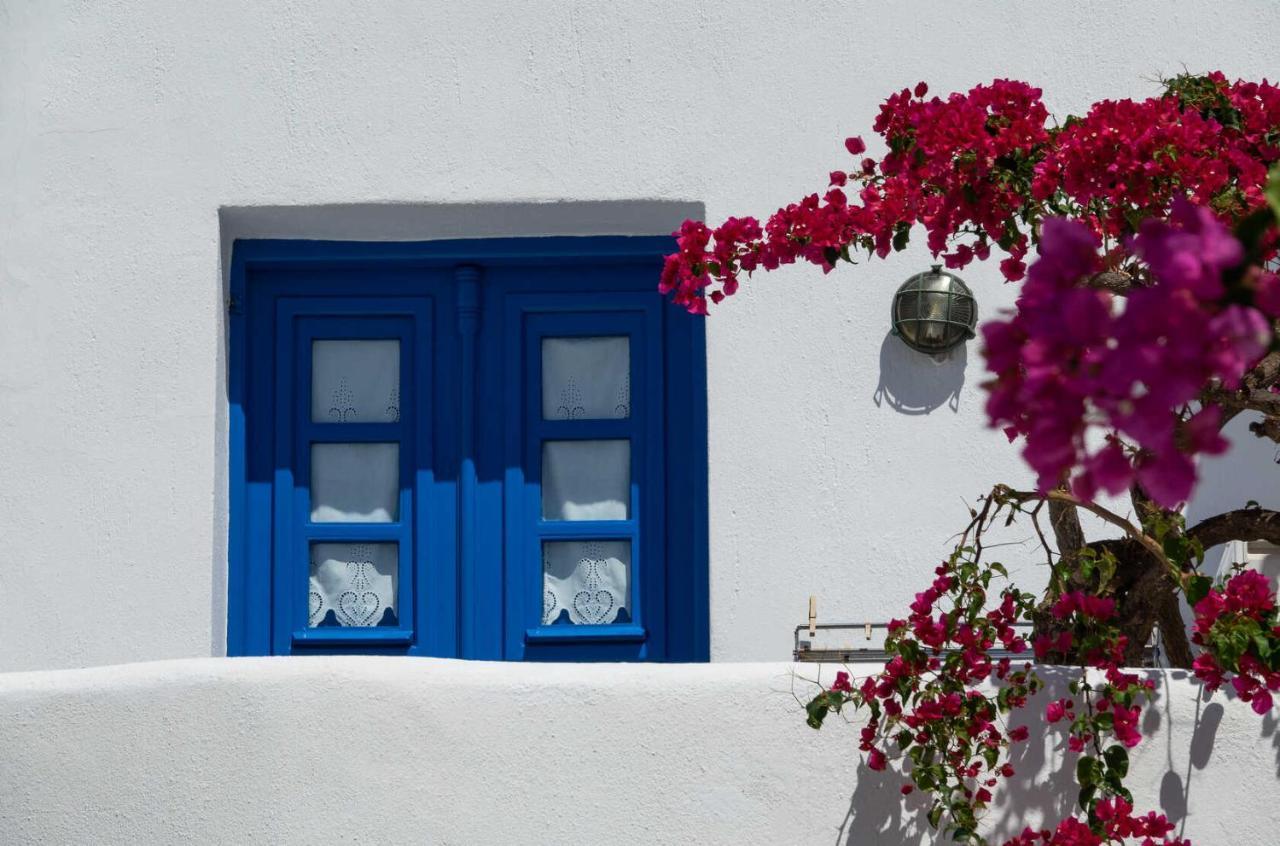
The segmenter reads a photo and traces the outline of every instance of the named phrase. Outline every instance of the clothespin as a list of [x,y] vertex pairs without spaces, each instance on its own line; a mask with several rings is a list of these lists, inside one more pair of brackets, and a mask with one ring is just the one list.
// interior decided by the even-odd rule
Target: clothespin
[[816,636],[816,596],[812,595],[809,598],[808,623],[808,632],[811,640]]

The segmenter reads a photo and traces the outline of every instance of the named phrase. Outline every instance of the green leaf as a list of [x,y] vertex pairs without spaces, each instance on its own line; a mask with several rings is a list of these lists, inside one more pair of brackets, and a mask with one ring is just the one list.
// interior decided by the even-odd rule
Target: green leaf
[[1104,751],[1103,756],[1105,760],[1110,774],[1114,774],[1118,778],[1122,779],[1127,775],[1129,764],[1129,759],[1127,751],[1123,746],[1116,745],[1110,747]]
[[807,717],[806,721],[809,726],[814,729],[820,729],[830,709],[827,698],[827,694],[824,692],[813,699],[806,705]]
[[943,806],[939,803],[935,803],[928,813],[927,818],[932,828],[937,829],[943,812]]
[[1109,555],[1105,555],[1098,561],[1098,589],[1105,589],[1110,583],[1115,575],[1117,564],[1114,556]]
[[1254,645],[1258,658],[1265,663],[1269,663],[1271,659],[1273,643],[1269,633],[1260,632],[1254,636]]
[[1077,763],[1076,772],[1077,782],[1083,787],[1089,787],[1095,785],[1098,780],[1100,765],[1098,760],[1090,756],[1082,756]]
[[910,235],[910,224],[899,224],[896,229],[892,241],[892,246],[895,251],[901,251],[906,249],[909,243]]
[[1269,175],[1264,193],[1270,207],[1277,220],[1280,220],[1280,166],[1272,168]]
[[1083,788],[1079,793],[1078,798],[1078,805],[1083,811],[1088,809],[1097,791],[1096,787],[1091,786]]
[[1190,577],[1187,584],[1186,591],[1186,597],[1189,604],[1193,606],[1205,597],[1212,586],[1211,578],[1198,574]]

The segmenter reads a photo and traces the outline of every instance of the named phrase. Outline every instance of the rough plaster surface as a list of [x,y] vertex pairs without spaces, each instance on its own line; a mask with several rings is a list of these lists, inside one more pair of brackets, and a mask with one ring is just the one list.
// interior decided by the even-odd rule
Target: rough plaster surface
[[[782,664],[650,666],[512,665],[398,658],[186,659],[86,670],[0,674],[0,826],[6,843],[59,844],[208,843],[639,843],[912,845],[931,842],[917,801],[900,802],[898,776],[868,770],[857,760],[855,728],[836,720],[820,733],[807,728],[791,691],[793,666]],[[1276,784],[1280,739],[1275,720],[1261,720],[1238,701],[1197,701],[1198,686],[1166,676],[1144,726],[1152,736],[1134,751],[1130,781],[1139,808],[1163,808],[1199,846],[1272,846],[1280,821]],[[1040,721],[1032,719],[1033,735],[1009,792],[1000,794],[986,826],[994,838],[1058,814],[1072,801],[1069,776],[1053,775],[1064,753],[1042,740]],[[810,664],[797,671],[811,679],[819,668]]]
[[[1273,76],[1280,5],[1264,0],[1128,4],[981,2],[817,2],[789,8],[765,1],[588,3],[123,2],[0,1],[0,510],[6,566],[0,568],[0,669],[41,669],[221,653],[226,610],[226,419],[222,317],[223,253],[233,236],[404,238],[576,231],[665,232],[687,214],[763,214],[824,184],[827,171],[847,161],[840,139],[868,129],[883,96],[923,78],[942,94],[1002,75],[1039,82],[1054,113],[1078,111],[1097,98],[1152,93],[1159,72],[1220,67],[1230,75]],[[715,660],[782,659],[814,593],[822,620],[887,620],[911,598],[965,515],[964,503],[996,480],[1025,481],[1014,451],[981,424],[980,363],[974,349],[939,366],[886,337],[887,302],[897,283],[929,262],[918,247],[889,261],[822,275],[796,267],[751,284],[709,324],[712,652]],[[991,266],[966,271],[986,316],[1013,299]],[[1035,583],[1032,552],[1015,547],[1006,554]],[[1272,455],[1254,451],[1244,463],[1255,479]]]

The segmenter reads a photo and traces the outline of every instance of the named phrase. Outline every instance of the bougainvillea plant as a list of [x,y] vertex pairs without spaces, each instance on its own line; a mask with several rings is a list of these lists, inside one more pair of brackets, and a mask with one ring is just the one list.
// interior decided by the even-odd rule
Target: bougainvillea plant
[[[1098,102],[1083,116],[1052,121],[1036,87],[1003,79],[943,98],[929,96],[925,82],[888,97],[873,125],[887,151],[875,159],[860,136],[844,140],[849,162],[830,173],[827,188],[760,220],[734,217],[714,228],[689,220],[675,234],[679,250],[666,259],[659,288],[692,312],[706,314],[755,274],[804,260],[825,271],[904,249],[921,229],[929,250],[953,269],[996,257],[1007,281],[1022,284],[1015,308],[982,326],[988,421],[1018,443],[1038,482],[1032,491],[997,485],[980,500],[954,550],[902,619],[890,621],[884,670],[859,681],[842,672],[807,703],[808,722],[817,729],[831,712],[864,714],[859,743],[870,769],[901,768],[904,793],[929,793],[928,821],[961,842],[985,843],[980,824],[1000,780],[1015,774],[1010,749],[1028,738],[1028,702],[1043,686],[1036,664],[1064,664],[1080,668],[1065,697],[1048,702],[1042,719],[1061,729],[1079,787],[1076,813],[1043,830],[1028,829],[1006,844],[1183,844],[1166,816],[1137,812],[1124,780],[1156,676],[1132,671],[1157,627],[1167,662],[1193,671],[1211,691],[1227,684],[1259,714],[1270,713],[1280,682],[1280,626],[1274,589],[1264,576],[1237,565],[1215,583],[1200,571],[1205,549],[1231,541],[1280,540],[1280,514],[1251,503],[1188,527],[1180,510],[1197,486],[1196,457],[1225,451],[1222,428],[1241,412],[1257,412],[1251,433],[1280,443],[1280,278],[1275,272],[1280,212],[1280,87],[1208,74],[1170,78],[1156,97]],[[984,550],[983,535],[993,524],[1017,519],[1033,524],[1052,573],[1043,597],[1018,590]],[[1078,514],[1086,509],[1119,530],[1119,537],[1087,541]],[[1132,519],[1095,501],[1102,493],[1130,496]],[[1183,599],[1195,612],[1190,638],[1180,612]]]

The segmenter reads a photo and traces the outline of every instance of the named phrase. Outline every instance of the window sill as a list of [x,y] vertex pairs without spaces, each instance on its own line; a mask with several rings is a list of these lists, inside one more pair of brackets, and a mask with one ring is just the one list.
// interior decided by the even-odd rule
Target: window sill
[[357,628],[326,627],[295,630],[293,634],[293,644],[309,646],[351,645],[402,645],[411,643],[413,638],[413,630],[404,628],[379,627]]
[[643,626],[626,624],[618,625],[571,625],[545,626],[527,629],[525,636],[526,643],[578,643],[601,642],[644,642],[647,637],[647,631]]

